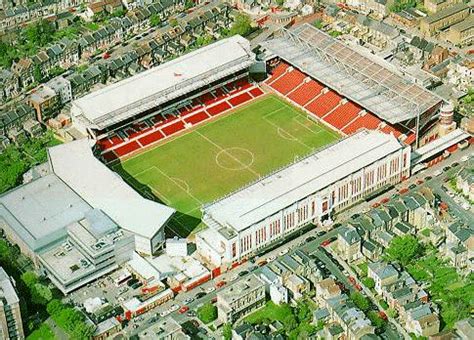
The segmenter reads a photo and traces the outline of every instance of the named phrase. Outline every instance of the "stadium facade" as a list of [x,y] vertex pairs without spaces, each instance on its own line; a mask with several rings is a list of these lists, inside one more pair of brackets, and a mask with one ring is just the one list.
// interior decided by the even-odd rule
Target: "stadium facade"
[[411,148],[397,140],[394,136],[377,131],[363,130],[322,150],[318,151],[207,206],[203,210],[203,222],[209,227],[196,235],[196,243],[199,254],[211,264],[215,266],[227,265],[246,258],[262,248],[280,239],[286,235],[310,223],[318,223],[331,218],[331,213],[354,204],[373,192],[386,186],[395,184],[409,176]]

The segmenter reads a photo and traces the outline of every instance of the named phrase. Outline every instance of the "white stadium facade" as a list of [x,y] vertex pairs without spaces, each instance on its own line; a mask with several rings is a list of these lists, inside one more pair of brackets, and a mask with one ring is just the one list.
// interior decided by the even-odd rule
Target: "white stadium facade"
[[196,244],[201,257],[214,266],[228,266],[235,262],[243,260],[262,248],[292,232],[310,223],[318,223],[329,218],[332,211],[352,205],[369,194],[389,184],[395,184],[409,176],[411,148],[400,142],[394,136],[375,131],[363,130],[310,155],[282,169],[203,208],[203,222],[209,227],[196,235]]

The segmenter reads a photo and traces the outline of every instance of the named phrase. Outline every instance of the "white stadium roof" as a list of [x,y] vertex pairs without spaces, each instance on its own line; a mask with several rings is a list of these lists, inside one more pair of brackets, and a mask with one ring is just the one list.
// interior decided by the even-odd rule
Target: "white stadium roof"
[[91,206],[101,210],[122,228],[133,233],[149,238],[153,237],[171,217],[175,210],[169,207],[144,198],[122,180],[120,176],[109,169],[93,156],[88,140],[84,139],[60,145],[48,149],[50,163],[55,174]]
[[288,30],[284,29],[281,36],[259,44],[270,54],[278,56],[334,90],[385,120],[393,124],[416,118],[418,112],[422,114],[442,102],[441,98],[423,87],[414,83],[397,72],[391,64],[382,59],[348,46],[309,24],[304,24]]
[[239,232],[271,216],[298,201],[338,181],[384,157],[403,148],[402,144],[393,136],[376,131],[363,130],[307,157],[248,186],[204,208],[204,213],[222,226],[228,226]]
[[93,128],[102,129],[166,102],[235,72],[243,69],[254,63],[255,55],[251,52],[249,41],[240,36],[233,36],[204,47],[168,62],[99,90],[74,101],[72,111],[74,116],[83,120]]

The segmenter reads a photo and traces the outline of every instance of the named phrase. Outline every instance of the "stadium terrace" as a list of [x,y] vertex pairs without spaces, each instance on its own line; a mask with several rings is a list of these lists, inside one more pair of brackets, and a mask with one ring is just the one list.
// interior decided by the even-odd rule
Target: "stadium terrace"
[[210,227],[196,235],[196,244],[201,256],[215,266],[232,263],[239,260],[274,241],[310,223],[319,223],[330,218],[332,211],[352,205],[367,195],[384,186],[397,183],[409,176],[410,162],[410,147],[399,142],[394,136],[375,131],[363,130],[280,170],[208,206],[203,209],[203,221]]

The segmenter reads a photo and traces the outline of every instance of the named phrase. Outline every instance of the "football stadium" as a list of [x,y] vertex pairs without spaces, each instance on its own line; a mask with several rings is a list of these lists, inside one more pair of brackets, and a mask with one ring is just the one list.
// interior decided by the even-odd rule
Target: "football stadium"
[[[287,172],[288,168],[312,158],[323,157],[332,163],[330,169],[335,172],[348,167],[353,155],[348,154],[347,163],[339,163],[328,155],[341,144],[351,148],[364,138],[367,147],[374,145],[372,162],[385,162],[373,185],[378,187],[399,181],[408,176],[409,150],[423,144],[428,131],[434,126],[442,100],[426,89],[407,80],[385,63],[345,45],[309,24],[304,24],[290,30],[284,30],[273,39],[261,43],[257,50],[251,50],[249,41],[239,36],[224,39],[114,84],[74,101],[71,112],[76,127],[95,142],[93,153],[145,197],[159,201],[178,210],[167,227],[170,233],[183,236],[214,224],[212,207],[224,198],[242,194],[246,189]],[[358,193],[353,188],[351,202],[377,189],[369,187],[370,175]],[[362,152],[355,171],[372,166]],[[322,169],[302,172],[303,180],[310,181],[313,174]],[[269,210],[259,216],[263,222],[277,212]],[[323,202],[328,207],[337,206],[333,197]],[[274,201],[278,198],[269,191],[267,200]],[[217,224],[229,228],[229,222],[224,219]],[[380,176],[387,172],[385,163],[390,167],[389,176]],[[238,230],[227,230],[227,236],[235,234]],[[342,171],[346,177],[354,174]],[[295,201],[306,198],[294,196]],[[372,130],[378,133],[363,133]],[[328,188],[316,187],[319,191]]]

